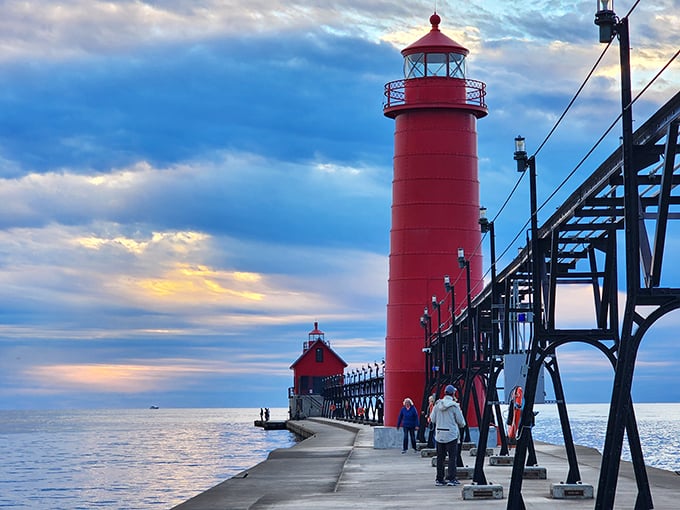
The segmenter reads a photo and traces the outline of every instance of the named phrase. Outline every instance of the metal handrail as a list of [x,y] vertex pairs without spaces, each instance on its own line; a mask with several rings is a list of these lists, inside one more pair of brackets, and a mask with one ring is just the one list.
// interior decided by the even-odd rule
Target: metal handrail
[[[477,80],[465,79],[464,81],[466,92],[466,97],[464,101],[456,101],[452,104],[459,104],[486,108],[485,98],[486,94],[486,87],[485,83]],[[390,82],[386,84],[384,94],[386,99],[383,108],[386,109],[397,106],[406,105],[408,102],[405,96],[405,84],[407,80],[403,79]],[[443,77],[436,78],[434,77],[430,79],[451,79]]]

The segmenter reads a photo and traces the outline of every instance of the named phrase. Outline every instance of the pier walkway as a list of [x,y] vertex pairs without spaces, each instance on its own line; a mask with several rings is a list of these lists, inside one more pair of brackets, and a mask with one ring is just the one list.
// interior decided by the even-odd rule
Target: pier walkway
[[[504,498],[500,500],[462,500],[462,487],[471,480],[461,479],[461,487],[434,486],[435,472],[431,459],[412,451],[402,455],[399,449],[374,450],[372,427],[319,418],[288,423],[310,438],[290,448],[274,450],[265,461],[177,506],[174,510],[317,509],[369,508],[373,510],[411,508],[447,508],[484,510],[506,508],[512,467],[485,465],[485,474],[489,484],[502,484]],[[594,509],[595,500],[557,500],[550,497],[551,484],[561,482],[566,476],[568,468],[564,447],[537,443],[536,450],[539,465],[547,469],[547,480],[523,480],[522,494],[527,509]],[[655,509],[672,510],[680,508],[680,476],[672,472],[647,468]],[[622,461],[615,504],[616,509],[634,509],[637,492],[631,463]],[[592,448],[576,447],[582,482],[597,488],[601,455]],[[463,453],[464,464],[474,466],[475,458]]]

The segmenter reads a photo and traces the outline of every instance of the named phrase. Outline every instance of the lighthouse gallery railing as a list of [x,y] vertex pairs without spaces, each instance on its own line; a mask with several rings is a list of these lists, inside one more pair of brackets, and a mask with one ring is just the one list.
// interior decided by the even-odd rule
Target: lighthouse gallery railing
[[[445,104],[456,104],[481,107],[486,108],[485,98],[486,94],[486,84],[478,80],[464,79],[465,89],[465,100],[460,100],[452,99]],[[405,79],[402,79],[386,83],[384,94],[386,99],[383,105],[384,109],[407,104],[405,93]],[[423,79],[430,79],[434,80],[445,79],[451,79],[449,78],[430,77],[432,78],[420,78]]]

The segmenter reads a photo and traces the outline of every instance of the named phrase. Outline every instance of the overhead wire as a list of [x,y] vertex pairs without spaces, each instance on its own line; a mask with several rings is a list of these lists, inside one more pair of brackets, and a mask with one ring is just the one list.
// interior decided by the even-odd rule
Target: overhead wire
[[[564,119],[597,69],[612,43],[613,38],[604,48],[574,95],[567,105],[562,113],[531,157],[536,157],[542,150]],[[583,157],[541,205],[537,209],[536,214],[543,209],[566,184],[587,160],[620,120],[623,114],[621,112]],[[680,54],[680,48],[636,96],[626,108],[630,108],[663,73],[668,67]],[[495,222],[502,214],[515,194],[526,172],[522,173],[496,214],[490,221]],[[495,265],[503,257],[526,230],[531,221],[531,214],[527,220],[502,252],[496,257]],[[473,252],[473,256],[480,252],[484,240],[488,234],[484,234]],[[641,0],[637,0],[629,10],[625,17],[629,17],[637,7]],[[492,266],[483,275],[482,282],[479,282],[471,292],[484,283],[483,279],[491,272]],[[451,284],[455,286],[463,276],[462,270]],[[462,303],[453,313],[464,308]]]
[[[560,116],[532,156],[530,157],[536,157],[546,144],[560,125],[594,73],[612,44],[613,38],[605,47],[574,95]],[[574,169],[572,169],[566,177],[541,205],[537,209],[536,214],[542,210],[548,203],[566,184],[571,177],[575,174],[614,127],[623,114],[619,114],[618,116],[594,145],[579,162]],[[504,250],[500,254],[497,259],[502,258],[527,228],[531,221],[531,214],[530,216]],[[663,72],[678,55],[679,50],[653,79],[636,97],[631,103],[631,105],[640,97]],[[492,221],[495,221],[500,215],[505,207],[516,191],[519,183],[519,180],[508,196],[503,205]],[[629,10],[625,17],[629,17],[637,7],[641,0],[637,0]],[[490,268],[484,275],[488,275]]]
[[[603,50],[574,95],[560,116],[532,156],[535,157],[547,143],[566,116],[583,90],[604,57],[611,43],[611,40]],[[501,215],[516,192],[526,172],[522,172],[509,194],[495,215],[490,221],[495,222]],[[529,218],[509,243],[492,264],[497,263],[511,248],[528,226],[531,220],[531,215]],[[473,253],[477,253],[481,248],[483,242],[487,235],[486,233]],[[482,279],[490,273],[492,268],[490,267],[483,275]]]

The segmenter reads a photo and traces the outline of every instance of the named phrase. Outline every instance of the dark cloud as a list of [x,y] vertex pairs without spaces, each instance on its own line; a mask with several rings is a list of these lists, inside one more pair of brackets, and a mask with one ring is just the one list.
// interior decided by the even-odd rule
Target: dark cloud
[[6,65],[0,79],[0,105],[6,118],[0,129],[0,152],[7,160],[16,161],[27,171],[45,171],[64,167],[104,171],[143,160],[160,165],[193,158],[207,151],[225,149],[253,152],[274,158],[303,161],[321,155],[337,161],[384,160],[384,149],[390,142],[390,128],[380,131],[372,128],[381,114],[382,86],[399,64],[399,56],[392,47],[319,33],[237,39],[217,39],[190,46],[148,48],[138,53],[75,61]]

